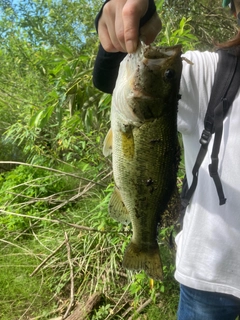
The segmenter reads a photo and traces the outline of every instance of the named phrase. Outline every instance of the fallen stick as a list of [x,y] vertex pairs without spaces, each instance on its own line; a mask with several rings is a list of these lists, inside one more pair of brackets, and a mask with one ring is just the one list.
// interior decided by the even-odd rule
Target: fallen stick
[[40,263],[30,275],[30,277],[31,277],[39,271],[49,259],[57,253],[63,246],[66,242],[66,240],[64,240],[64,242],[58,247],[47,257]]
[[[109,315],[107,316],[105,320],[110,319],[111,319],[111,317],[115,315],[118,311],[119,312],[119,310],[117,310],[117,307],[118,307],[120,303],[123,299],[127,293],[129,288],[132,283],[129,283],[129,284],[118,301],[115,305],[113,309]],[[117,311],[116,313],[116,309]]]
[[67,317],[66,320],[85,320],[89,319],[90,314],[92,313],[94,309],[98,307],[100,303],[103,296],[103,294],[98,292],[97,292],[90,296],[89,299],[84,303],[77,303],[77,305],[75,309],[70,316]]
[[[134,315],[131,316],[127,319],[129,320],[133,320],[136,315],[136,314],[140,314],[143,310],[145,308],[153,301],[152,298],[150,298],[142,304],[136,311],[134,314]],[[161,294],[157,293],[159,294],[156,294],[156,298],[157,297]]]
[[84,177],[78,176],[78,175],[67,172],[62,171],[52,168],[39,165],[32,164],[16,161],[0,161],[0,164],[9,164],[22,165],[35,168],[41,169],[57,173],[67,176],[69,176],[89,182],[91,182],[98,185],[105,187],[107,186],[99,182],[94,181],[90,179],[88,179]]
[[67,226],[82,230],[94,232],[103,233],[118,233],[118,231],[113,231],[115,232],[110,231],[106,231],[100,230],[93,228],[88,227],[75,224],[66,222],[61,220],[55,219],[50,219],[42,217],[37,217],[35,216],[22,214],[13,212],[7,211],[0,209],[0,214],[6,214],[14,216],[25,217],[23,218],[33,219],[41,221],[44,221],[52,223],[61,224],[67,225]]
[[67,256],[69,264],[70,272],[71,287],[70,292],[70,301],[67,309],[63,317],[63,319],[66,319],[74,304],[74,278],[73,267],[71,259],[71,247],[69,242],[69,238],[68,237],[67,232],[65,232],[65,241],[67,249]]

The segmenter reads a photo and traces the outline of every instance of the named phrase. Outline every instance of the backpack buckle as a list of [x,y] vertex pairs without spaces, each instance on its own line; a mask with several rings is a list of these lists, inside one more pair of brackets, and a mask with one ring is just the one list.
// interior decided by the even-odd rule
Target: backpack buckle
[[199,141],[201,145],[206,146],[208,145],[211,138],[211,132],[206,130],[205,128],[202,133],[201,137]]

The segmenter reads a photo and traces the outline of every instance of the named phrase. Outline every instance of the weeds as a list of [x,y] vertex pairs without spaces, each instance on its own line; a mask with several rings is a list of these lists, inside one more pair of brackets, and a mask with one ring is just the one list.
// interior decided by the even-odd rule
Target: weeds
[[[51,199],[52,206],[50,210],[40,212],[39,208],[43,208],[45,202],[49,201],[47,188],[40,197],[41,179],[49,179],[48,187],[52,188],[51,178],[55,183],[59,175],[49,177],[46,173],[40,176],[37,170],[37,175],[13,187],[16,192],[9,193],[5,202],[5,210],[1,209],[1,235],[0,249],[3,254],[0,261],[1,271],[0,277],[1,289],[1,312],[5,315],[2,319],[33,319],[40,315],[42,319],[51,319],[51,317],[69,315],[76,303],[87,302],[89,297],[96,292],[100,292],[103,298],[99,307],[92,311],[89,319],[139,319],[139,314],[149,314],[153,320],[155,314],[166,313],[163,319],[168,319],[166,314],[176,309],[177,286],[173,281],[174,257],[169,248],[164,244],[167,230],[163,230],[159,240],[165,264],[164,270],[165,278],[163,283],[150,284],[148,278],[143,272],[135,273],[122,269],[121,264],[124,250],[130,239],[131,231],[130,226],[123,226],[113,220],[108,216],[107,207],[112,188],[111,183],[106,189],[92,182],[81,183],[80,187],[76,189],[76,184],[72,181],[72,192],[59,191],[57,187]],[[31,198],[31,212],[22,213],[29,205],[25,191],[34,188],[35,196]],[[99,173],[99,181],[105,182],[106,173]],[[9,316],[12,303],[15,306],[10,318]],[[12,208],[13,212],[8,212],[8,205]],[[77,195],[73,201],[73,194],[77,191]],[[30,169],[25,167],[27,175]],[[61,188],[66,182],[61,181]],[[66,174],[65,179],[69,179]]]

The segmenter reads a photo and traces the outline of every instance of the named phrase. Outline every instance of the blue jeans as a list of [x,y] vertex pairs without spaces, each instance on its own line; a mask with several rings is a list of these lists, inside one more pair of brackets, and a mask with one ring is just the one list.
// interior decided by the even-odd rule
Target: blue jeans
[[235,320],[238,315],[240,315],[240,299],[233,296],[219,293],[213,292],[202,291],[194,289],[181,285],[180,288],[180,299],[178,309],[178,320]]

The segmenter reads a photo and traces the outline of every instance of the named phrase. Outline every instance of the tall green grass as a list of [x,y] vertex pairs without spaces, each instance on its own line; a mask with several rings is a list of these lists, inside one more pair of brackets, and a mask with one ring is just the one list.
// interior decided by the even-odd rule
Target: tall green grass
[[[123,269],[121,265],[124,250],[131,237],[131,227],[119,224],[109,217],[107,207],[112,188],[111,184],[107,187],[96,185],[89,189],[89,184],[85,181],[79,190],[83,195],[55,211],[54,206],[59,206],[56,200],[52,209],[44,214],[38,212],[39,203],[32,203],[31,215],[23,213],[24,204],[26,200],[21,192],[19,192],[21,212],[13,215],[7,211],[7,204],[1,212],[1,231],[0,248],[1,252],[0,265],[0,278],[1,290],[0,295],[2,320],[27,319],[50,319],[55,316],[64,315],[69,308],[72,299],[76,302],[85,303],[93,293],[98,292],[102,294],[101,305],[91,314],[90,319],[138,319],[144,315],[149,319],[159,319],[159,315],[167,319],[173,319],[176,312],[178,296],[178,286],[173,279],[174,263],[174,250],[169,248],[167,240],[169,232],[166,228],[160,232],[159,241],[164,263],[165,280],[161,283],[156,281],[152,286],[144,272],[134,273]],[[68,199],[60,197],[62,203]],[[52,181],[57,181],[52,174]],[[74,289],[74,297],[70,296]],[[71,186],[75,188],[73,181]]]

